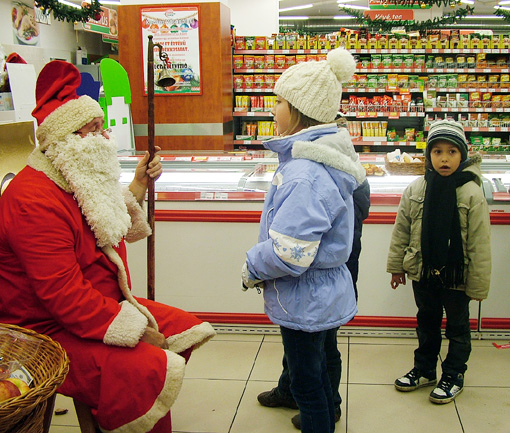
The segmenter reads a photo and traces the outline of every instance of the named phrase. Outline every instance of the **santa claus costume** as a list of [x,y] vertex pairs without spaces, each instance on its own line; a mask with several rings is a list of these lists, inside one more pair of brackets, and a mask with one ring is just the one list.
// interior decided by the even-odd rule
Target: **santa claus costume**
[[[193,350],[216,334],[211,325],[184,311],[132,295],[124,239],[130,242],[146,237],[150,232],[143,209],[129,190],[119,184],[120,167],[117,161],[115,140],[91,134],[83,138],[73,133],[103,114],[99,104],[88,96],[77,97],[76,90],[80,83],[80,72],[68,62],[54,61],[46,65],[39,75],[36,88],[37,107],[32,112],[38,123],[37,134],[39,145],[29,157],[28,164],[11,182],[0,199],[0,322],[15,324],[50,336],[64,347],[70,359],[70,371],[58,392],[77,399],[89,406],[103,432],[130,433],[142,432],[171,433],[170,409],[178,394],[182,383],[186,361]],[[160,331],[168,341],[168,350],[140,341],[148,326]]]

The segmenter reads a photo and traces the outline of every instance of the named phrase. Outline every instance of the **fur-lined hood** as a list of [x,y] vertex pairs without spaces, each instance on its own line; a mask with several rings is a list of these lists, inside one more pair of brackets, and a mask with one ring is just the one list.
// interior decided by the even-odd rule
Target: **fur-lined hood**
[[352,144],[351,138],[346,128],[339,128],[335,123],[314,126],[300,131],[298,133],[287,136],[275,138],[265,143],[266,147],[278,153],[280,162],[284,162],[292,158],[297,159],[306,159],[314,161],[324,165],[329,172],[334,176],[334,171],[339,170],[352,175],[360,185],[366,178],[366,172],[361,164]]

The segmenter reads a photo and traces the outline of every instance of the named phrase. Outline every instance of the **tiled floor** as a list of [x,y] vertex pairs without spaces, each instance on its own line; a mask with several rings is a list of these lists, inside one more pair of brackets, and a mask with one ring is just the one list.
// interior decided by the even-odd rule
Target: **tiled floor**
[[[489,340],[474,341],[463,393],[452,403],[445,405],[434,405],[427,400],[431,387],[408,393],[395,391],[393,380],[411,369],[416,340],[409,338],[362,337],[339,337],[339,345],[343,361],[343,371],[340,391],[343,399],[342,416],[336,428],[336,433],[424,433],[437,432],[460,433],[510,433],[510,349],[496,349]],[[275,386],[281,370],[282,347],[280,335],[221,334],[193,354],[188,365],[182,390],[172,410],[174,433],[296,433],[289,419],[297,412],[287,409],[261,407],[256,398],[259,393]],[[69,408],[67,415],[54,416],[50,433],[80,433],[71,400],[58,395],[56,408]],[[446,352],[446,340],[442,352]]]

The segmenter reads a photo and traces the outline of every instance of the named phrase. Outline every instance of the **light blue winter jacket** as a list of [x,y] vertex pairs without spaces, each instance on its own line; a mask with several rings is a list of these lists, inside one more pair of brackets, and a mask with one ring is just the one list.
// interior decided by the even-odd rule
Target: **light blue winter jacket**
[[351,252],[354,226],[353,191],[365,178],[365,171],[360,163],[347,130],[337,128],[336,123],[311,127],[290,136],[273,139],[265,143],[266,147],[278,153],[279,164],[264,203],[258,243],[247,252],[247,263],[251,279],[264,280],[264,293],[265,311],[273,323],[289,328],[310,332],[316,332],[340,326],[351,320],[357,312],[355,297],[351,276],[345,264]]

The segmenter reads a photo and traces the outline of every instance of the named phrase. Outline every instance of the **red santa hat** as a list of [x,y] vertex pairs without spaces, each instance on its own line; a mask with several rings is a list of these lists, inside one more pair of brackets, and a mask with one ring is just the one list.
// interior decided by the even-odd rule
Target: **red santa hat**
[[79,97],[76,92],[81,82],[81,74],[75,66],[65,61],[55,60],[46,64],[39,74],[36,85],[36,106],[32,113],[38,124],[36,134],[41,152],[45,151],[49,144],[62,140],[68,135],[76,131],[97,117],[103,117],[104,113],[97,101],[85,95]]

